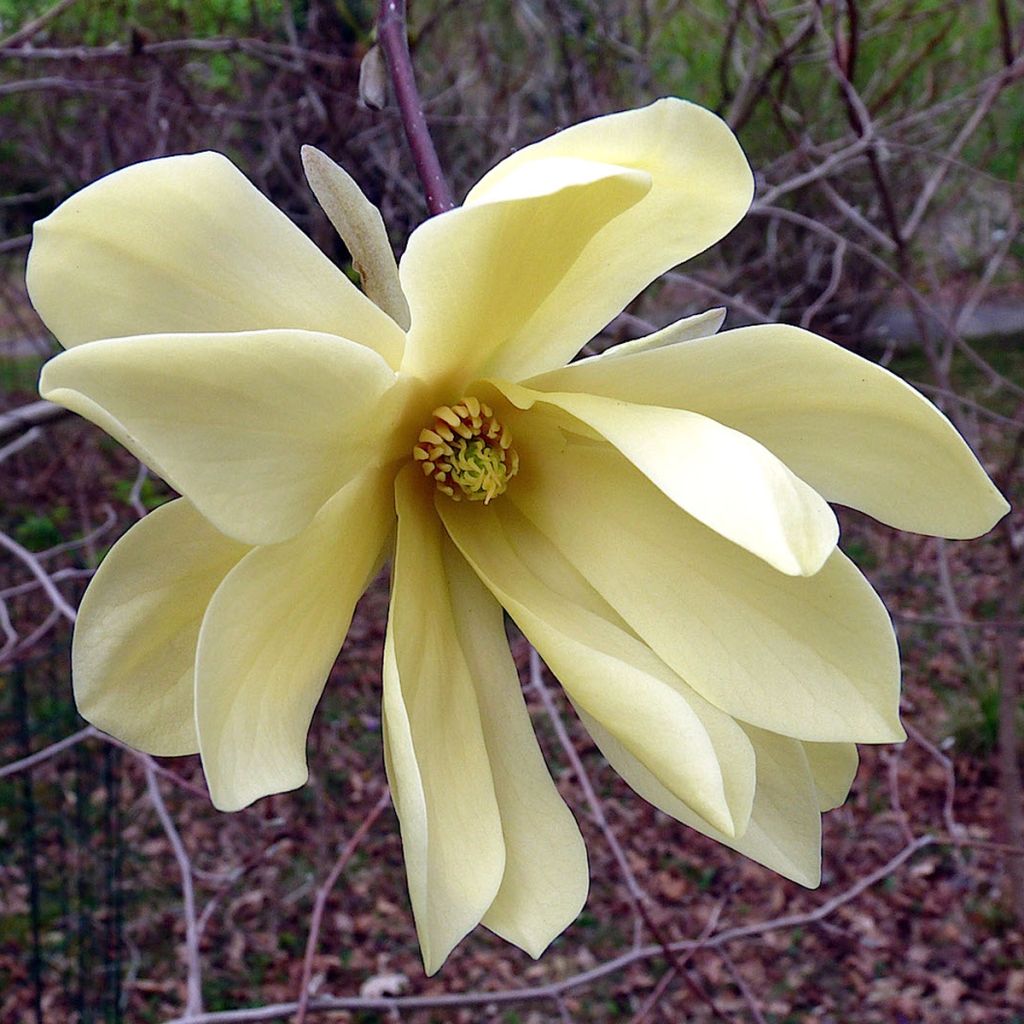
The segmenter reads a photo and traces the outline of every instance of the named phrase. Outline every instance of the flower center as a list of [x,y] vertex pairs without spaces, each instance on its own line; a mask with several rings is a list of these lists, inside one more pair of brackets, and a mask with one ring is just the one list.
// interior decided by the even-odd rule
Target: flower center
[[422,430],[412,455],[421,466],[425,475],[433,478],[438,489],[456,501],[463,499],[488,503],[507,489],[508,482],[518,471],[519,460],[506,427],[496,419],[491,408],[474,397],[465,397],[451,406],[443,406],[433,410],[433,425]]

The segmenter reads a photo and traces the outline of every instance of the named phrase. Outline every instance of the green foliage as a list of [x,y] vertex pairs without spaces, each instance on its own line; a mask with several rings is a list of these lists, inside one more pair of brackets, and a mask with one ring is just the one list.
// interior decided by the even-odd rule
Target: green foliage
[[[73,30],[84,45],[100,45],[124,36],[126,27],[132,27],[166,37],[169,32],[177,35],[183,31],[200,38],[224,34],[239,34],[281,18],[284,10],[284,0],[106,0],[102,3],[75,4],[60,16],[61,30]],[[45,0],[0,0],[0,26],[4,35],[50,8],[53,4]]]
[[[801,37],[807,11],[799,5],[764,5],[757,23],[745,18],[733,25],[732,5],[723,0],[701,0],[681,5],[662,24],[654,45],[651,71],[661,91],[683,96],[724,113],[748,110],[739,119],[745,148],[755,165],[791,148],[794,141],[780,125],[780,115],[796,137],[807,131],[807,117],[813,117],[815,141],[820,142],[849,130],[849,115],[839,84],[824,73],[829,56],[815,31]],[[982,0],[951,4],[946,0],[905,0],[878,8],[859,30],[852,80],[867,102],[872,115],[884,120],[920,107],[924,98],[933,98],[944,86],[967,81],[978,68],[1000,69],[999,23],[993,5]],[[1012,180],[1021,166],[1021,147],[1007,144],[1024,133],[1024,107],[1009,89],[988,118],[986,128],[968,147],[963,158],[1001,178]],[[771,88],[756,89],[747,98],[739,95],[747,70],[768,76],[782,46],[795,40],[784,92],[770,102]],[[829,36],[848,37],[845,5],[823,5],[822,10]]]
[[35,392],[41,364],[37,357],[5,357],[0,360],[0,393],[6,394],[10,393]]
[[843,544],[843,551],[855,564],[862,571],[870,572],[878,568],[879,562],[877,553],[871,548],[868,537],[854,537],[846,540]]
[[[165,486],[151,477],[147,477],[140,488],[139,499],[145,508],[150,511],[165,503],[168,499]],[[115,481],[113,488],[114,496],[120,501],[127,505],[131,504],[131,493],[134,486],[134,480],[122,480]]]
[[62,543],[65,538],[60,528],[69,518],[70,510],[67,506],[59,506],[44,513],[30,514],[14,528],[15,539],[23,546],[33,552],[43,551]]
[[[989,757],[997,750],[1000,718],[1000,693],[998,684],[988,682],[972,687],[970,693],[956,701],[952,709],[953,733],[957,750],[976,757]],[[1024,699],[1018,706],[1018,734],[1024,734]]]

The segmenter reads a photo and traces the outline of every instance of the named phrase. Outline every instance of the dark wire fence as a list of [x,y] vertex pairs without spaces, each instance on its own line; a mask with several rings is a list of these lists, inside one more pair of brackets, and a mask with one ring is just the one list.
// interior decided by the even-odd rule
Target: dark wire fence
[[[5,1024],[51,1024],[72,1020],[82,1024],[120,1024],[124,1019],[123,976],[126,967],[123,815],[119,781],[122,752],[110,744],[87,739],[62,755],[59,774],[53,760],[0,780],[0,947],[21,952],[20,966],[9,979],[0,978],[0,1016]],[[4,763],[26,757],[82,727],[83,723],[69,698],[67,648],[20,665],[0,678],[0,742]]]

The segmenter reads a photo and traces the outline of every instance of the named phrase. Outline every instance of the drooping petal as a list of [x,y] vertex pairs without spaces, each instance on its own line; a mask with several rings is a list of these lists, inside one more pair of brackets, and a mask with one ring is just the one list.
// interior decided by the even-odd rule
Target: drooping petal
[[393,524],[392,498],[386,473],[368,472],[355,479],[325,506],[303,533],[284,543],[256,548],[243,558],[217,589],[201,624],[196,671],[196,721],[202,759],[213,802],[220,810],[237,810],[267,794],[292,790],[307,781],[305,742],[311,717],[349,626],[353,610]]
[[670,816],[780,874],[809,888],[820,885],[821,846],[820,817],[813,783],[801,742],[748,726],[743,726],[754,749],[757,766],[757,782],[748,828],[739,836],[726,836],[666,790],[650,772],[634,758],[602,726],[583,715],[584,722],[602,752],[611,765],[639,795]]
[[41,317],[65,347],[99,339],[155,333],[228,332],[291,328],[339,335],[368,346],[397,366],[403,346],[402,331],[347,279],[286,216],[269,202],[223,155],[209,152],[147,161],[116,171],[80,191],[35,225],[27,275],[30,297]]
[[380,426],[379,403],[395,377],[383,360],[368,348],[336,337],[297,331],[266,331],[246,334],[156,335],[99,341],[66,351],[45,365],[40,382],[41,395],[94,421],[162,475],[220,530],[248,544],[275,543],[298,533],[331,495],[376,455],[372,445]]
[[[487,365],[502,363],[506,350],[524,354],[537,336],[533,325],[546,317],[557,317],[564,330],[580,314],[563,308],[561,283],[601,228],[648,193],[652,182],[644,171],[581,160],[561,160],[527,188],[486,204],[455,209],[427,221],[413,232],[400,264],[400,279],[411,310],[412,324],[401,369],[449,389],[455,395]],[[589,336],[572,328],[577,349]]]
[[[749,743],[733,721],[705,701],[662,664],[640,640],[597,612],[592,597],[574,598],[586,585],[504,499],[492,509],[438,498],[437,507],[455,543],[551,668],[574,703],[604,726],[669,789],[731,834],[743,830],[753,790],[753,761]],[[532,569],[539,561],[545,561],[544,579]]]
[[411,464],[398,476],[395,493],[399,519],[383,677],[386,766],[400,825],[411,900],[426,971],[430,975],[438,970],[454,946],[477,924],[492,905],[502,886],[506,860],[501,817],[474,683],[461,646],[452,611],[443,556],[443,531],[430,502],[431,486]]
[[562,161],[594,162],[634,169],[650,176],[650,192],[597,233],[558,283],[553,299],[536,310],[528,328],[498,350],[482,372],[515,380],[563,364],[660,274],[716,243],[736,225],[748,208],[753,192],[753,178],[741,148],[725,123],[706,110],[672,97],[640,109],[604,116],[574,126],[510,155],[485,176],[466,197],[467,209],[500,202],[546,178]]
[[305,145],[301,150],[303,166],[311,189],[348,249],[367,296],[404,330],[408,329],[410,321],[408,305],[402,292],[395,258],[380,212],[366,197],[355,181],[344,169],[315,147]]
[[584,361],[526,382],[539,390],[583,392],[621,400],[698,411],[757,439],[828,500],[855,507],[896,528],[952,538],[980,536],[1005,514],[1009,508],[967,445],[943,414],[910,386],[886,370],[810,332],[779,324],[736,329],[684,344],[620,357],[613,362]]
[[859,757],[856,745],[852,743],[826,743],[804,742],[805,751],[818,797],[820,811],[828,811],[845,803],[858,769]]
[[524,467],[503,499],[516,504],[654,651],[709,702],[743,721],[798,739],[881,742],[903,739],[898,717],[899,665],[896,643],[887,612],[866,580],[838,550],[815,577],[788,577],[712,532],[674,505],[616,452],[590,443],[567,443],[563,450],[532,444],[528,419],[538,413],[531,409],[513,429]]
[[198,752],[194,710],[194,669],[200,625],[210,599],[225,576],[250,549],[216,531],[187,500],[179,499],[157,508],[129,530],[106,555],[86,591],[79,608],[72,648],[72,675],[76,705],[88,722],[135,748],[154,755],[173,756]]
[[589,877],[585,846],[575,821],[553,784],[535,736],[508,645],[501,608],[449,540],[444,540],[444,564],[458,640],[474,683],[501,819],[506,855],[502,884],[482,923],[537,958],[579,913],[587,896]]
[[701,523],[761,558],[784,574],[809,576],[817,572],[835,548],[839,533],[836,517],[827,503],[764,447],[746,435],[699,414],[683,410],[636,404],[584,394],[538,392],[519,387],[508,390],[510,399],[523,409],[539,401],[564,411],[606,439],[669,498]]

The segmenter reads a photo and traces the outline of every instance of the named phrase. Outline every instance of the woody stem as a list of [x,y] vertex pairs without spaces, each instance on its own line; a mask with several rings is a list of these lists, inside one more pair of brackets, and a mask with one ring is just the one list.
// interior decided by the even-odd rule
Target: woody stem
[[452,209],[455,205],[426,122],[421,99],[416,85],[408,43],[405,0],[380,0],[377,24],[378,42],[384,54],[396,95],[404,129],[415,165],[423,187],[429,212],[432,216]]

